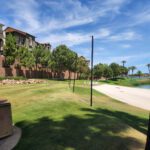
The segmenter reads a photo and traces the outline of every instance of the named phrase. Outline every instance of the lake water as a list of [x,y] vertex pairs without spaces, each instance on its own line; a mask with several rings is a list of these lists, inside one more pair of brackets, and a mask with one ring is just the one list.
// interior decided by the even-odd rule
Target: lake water
[[150,85],[141,85],[137,87],[145,89],[150,89]]

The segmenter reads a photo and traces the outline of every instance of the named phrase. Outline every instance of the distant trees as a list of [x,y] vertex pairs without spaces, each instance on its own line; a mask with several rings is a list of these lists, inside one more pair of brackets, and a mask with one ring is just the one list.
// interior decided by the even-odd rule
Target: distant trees
[[[104,64],[100,63],[95,65],[94,68],[94,72],[93,74],[95,79],[99,79],[103,77],[107,78],[105,79],[111,78],[124,77],[129,75],[129,73],[132,77],[134,75],[134,72],[137,68],[135,66],[125,67],[125,65],[123,65],[127,62],[126,61],[122,61],[122,65],[120,65],[116,63],[114,63],[114,62],[109,65]],[[135,74],[137,76],[140,78],[143,74],[139,69]],[[150,74],[150,64],[147,64],[147,66]],[[131,70],[131,75],[130,73]]]
[[112,77],[113,75],[113,71],[111,67],[107,65],[104,65],[104,71],[103,76],[107,79]]
[[136,71],[136,67],[135,66],[132,66],[128,68],[132,71],[132,77],[135,69]]
[[100,78],[104,76],[104,67],[105,69],[104,64],[98,63],[100,64],[95,65],[93,70],[94,78]]
[[111,63],[110,66],[113,72],[113,78],[115,78],[119,76],[120,75],[121,75],[120,65],[116,63]]
[[128,68],[122,66],[116,63],[111,63],[110,65],[104,64],[98,63],[100,64],[95,65],[94,68],[94,78],[98,78],[105,77],[106,79],[109,78],[116,78],[123,75],[127,75],[128,73]]

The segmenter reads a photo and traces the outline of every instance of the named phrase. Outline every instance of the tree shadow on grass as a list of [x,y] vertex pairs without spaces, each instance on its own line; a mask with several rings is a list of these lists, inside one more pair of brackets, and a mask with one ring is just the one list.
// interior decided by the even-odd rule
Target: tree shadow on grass
[[[83,108],[82,111],[88,111],[94,113],[94,117],[96,113],[97,115],[101,114],[104,114],[108,116],[111,116],[117,118],[121,120],[121,122],[125,123],[137,130],[143,133],[143,134],[147,134],[148,120],[141,118],[138,117],[124,112],[118,111],[111,111],[107,109],[95,109],[95,110],[93,109]],[[90,113],[89,115],[91,115]]]
[[[88,113],[82,118],[78,116],[72,115],[67,116],[60,121],[56,121],[46,116],[32,122],[24,121],[18,122],[16,125],[22,128],[23,134],[21,140],[15,149],[18,150],[130,150],[139,148],[144,149],[144,145],[139,141],[134,138],[128,137],[123,137],[118,134],[121,132],[127,130],[129,126],[121,122],[118,118],[119,113],[118,111],[118,115],[113,115],[114,112],[102,109],[95,109],[97,110],[83,108],[81,111],[85,111]],[[134,118],[134,116],[130,116],[129,114],[125,114],[128,115],[124,118]],[[134,127],[141,126],[139,124]],[[128,122],[132,125],[130,121]],[[142,124],[142,119],[141,122]]]

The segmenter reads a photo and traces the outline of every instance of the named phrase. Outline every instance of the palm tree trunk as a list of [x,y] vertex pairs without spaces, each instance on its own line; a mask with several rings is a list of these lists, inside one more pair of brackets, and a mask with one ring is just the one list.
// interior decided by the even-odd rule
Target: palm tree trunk
[[133,77],[133,71],[132,69],[132,73],[131,80]]

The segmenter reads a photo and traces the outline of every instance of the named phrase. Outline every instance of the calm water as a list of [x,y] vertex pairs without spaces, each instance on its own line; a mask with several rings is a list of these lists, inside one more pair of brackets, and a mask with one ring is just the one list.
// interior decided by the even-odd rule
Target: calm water
[[141,85],[137,87],[145,89],[150,89],[150,85]]

